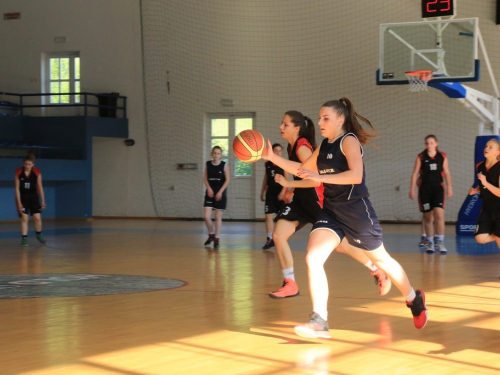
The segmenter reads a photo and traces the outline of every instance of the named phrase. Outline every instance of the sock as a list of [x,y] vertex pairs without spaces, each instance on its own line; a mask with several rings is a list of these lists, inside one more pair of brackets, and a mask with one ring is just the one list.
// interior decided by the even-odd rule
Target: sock
[[364,265],[365,266],[372,271],[374,271],[378,270],[377,266],[374,265],[371,261],[372,260],[368,260]]
[[405,296],[405,300],[410,303],[415,299],[416,295],[416,294],[413,288],[412,289],[409,295]]
[[433,244],[434,244],[434,237],[429,237],[427,238],[428,242],[429,242]]
[[39,233],[37,230],[36,235],[41,235],[42,234],[41,230]]
[[219,236],[214,236],[215,239],[219,239]]
[[320,317],[326,321],[327,321],[328,315],[328,313],[326,309],[325,310],[321,309],[313,308],[313,311],[319,315]]
[[441,240],[441,244],[444,240],[444,235],[436,235],[435,238],[437,238],[440,242]]
[[295,281],[294,274],[294,268],[292,267],[290,268],[284,269],[282,270],[284,278],[287,279],[291,279]]
[[267,238],[271,240],[273,237],[272,238],[272,233],[267,233]]
[[28,235],[22,235],[23,240],[24,239],[27,239]]

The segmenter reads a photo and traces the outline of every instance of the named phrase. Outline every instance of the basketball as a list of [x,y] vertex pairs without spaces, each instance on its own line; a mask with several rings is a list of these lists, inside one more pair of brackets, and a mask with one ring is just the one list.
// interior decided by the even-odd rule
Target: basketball
[[261,158],[265,145],[265,141],[263,136],[258,132],[254,130],[244,130],[238,134],[235,138],[233,142],[233,151],[235,156],[240,160],[248,163],[252,163],[257,161]]

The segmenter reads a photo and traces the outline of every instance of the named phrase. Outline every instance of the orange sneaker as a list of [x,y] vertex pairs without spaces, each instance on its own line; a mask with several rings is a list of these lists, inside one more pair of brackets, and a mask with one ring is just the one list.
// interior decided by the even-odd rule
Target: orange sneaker
[[372,276],[373,275],[375,279],[375,285],[376,283],[379,287],[379,294],[382,296],[386,295],[390,290],[392,285],[392,283],[390,279],[389,279],[384,271],[380,269],[375,270],[377,271],[371,271]]
[[291,279],[285,278],[282,286],[279,290],[269,293],[270,298],[285,298],[297,296],[300,294],[297,283],[292,279]]
[[410,303],[406,302],[408,308],[410,308],[413,316],[414,324],[417,329],[421,329],[425,327],[428,319],[428,311],[426,307],[425,298],[425,294],[423,290],[416,290],[416,296],[414,300]]

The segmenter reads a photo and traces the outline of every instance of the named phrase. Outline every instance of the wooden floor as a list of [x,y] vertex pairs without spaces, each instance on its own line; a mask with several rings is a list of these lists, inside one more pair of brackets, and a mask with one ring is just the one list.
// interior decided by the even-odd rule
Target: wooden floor
[[394,289],[385,297],[379,297],[373,278],[366,268],[342,254],[333,254],[326,266],[330,283],[329,320],[332,340],[303,339],[294,335],[293,326],[306,321],[311,310],[304,259],[308,230],[304,228],[291,243],[295,251],[296,277],[302,290],[299,297],[282,300],[270,299],[267,293],[280,285],[282,279],[275,251],[261,251],[265,238],[263,223],[225,223],[220,250],[205,249],[202,245],[206,238],[203,222],[198,221],[124,220],[96,220],[92,222],[44,222],[44,230],[48,241],[47,246],[38,246],[32,235],[28,249],[21,248],[17,224],[0,224],[1,274],[82,274],[151,276],[185,281],[187,285],[178,288],[151,292],[78,297],[10,298],[1,297],[4,286],[0,285],[0,374],[64,375],[71,374],[118,374],[131,375],[154,374],[247,374],[258,375],[305,374],[500,374],[500,254],[465,255],[450,226],[446,240],[451,253],[447,255],[423,255],[417,247],[419,228],[411,225],[384,226],[389,249],[406,270],[413,285],[426,291],[429,321],[424,330],[417,330],[399,292]]

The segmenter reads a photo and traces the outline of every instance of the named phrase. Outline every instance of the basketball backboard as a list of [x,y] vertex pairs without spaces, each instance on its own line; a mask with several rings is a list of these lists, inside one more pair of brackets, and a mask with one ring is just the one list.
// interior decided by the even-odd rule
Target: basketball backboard
[[405,72],[420,70],[433,70],[432,81],[453,82],[479,81],[478,40],[478,18],[460,19],[383,24],[380,25],[380,44],[379,67],[377,74],[377,85],[407,84],[408,82]]

